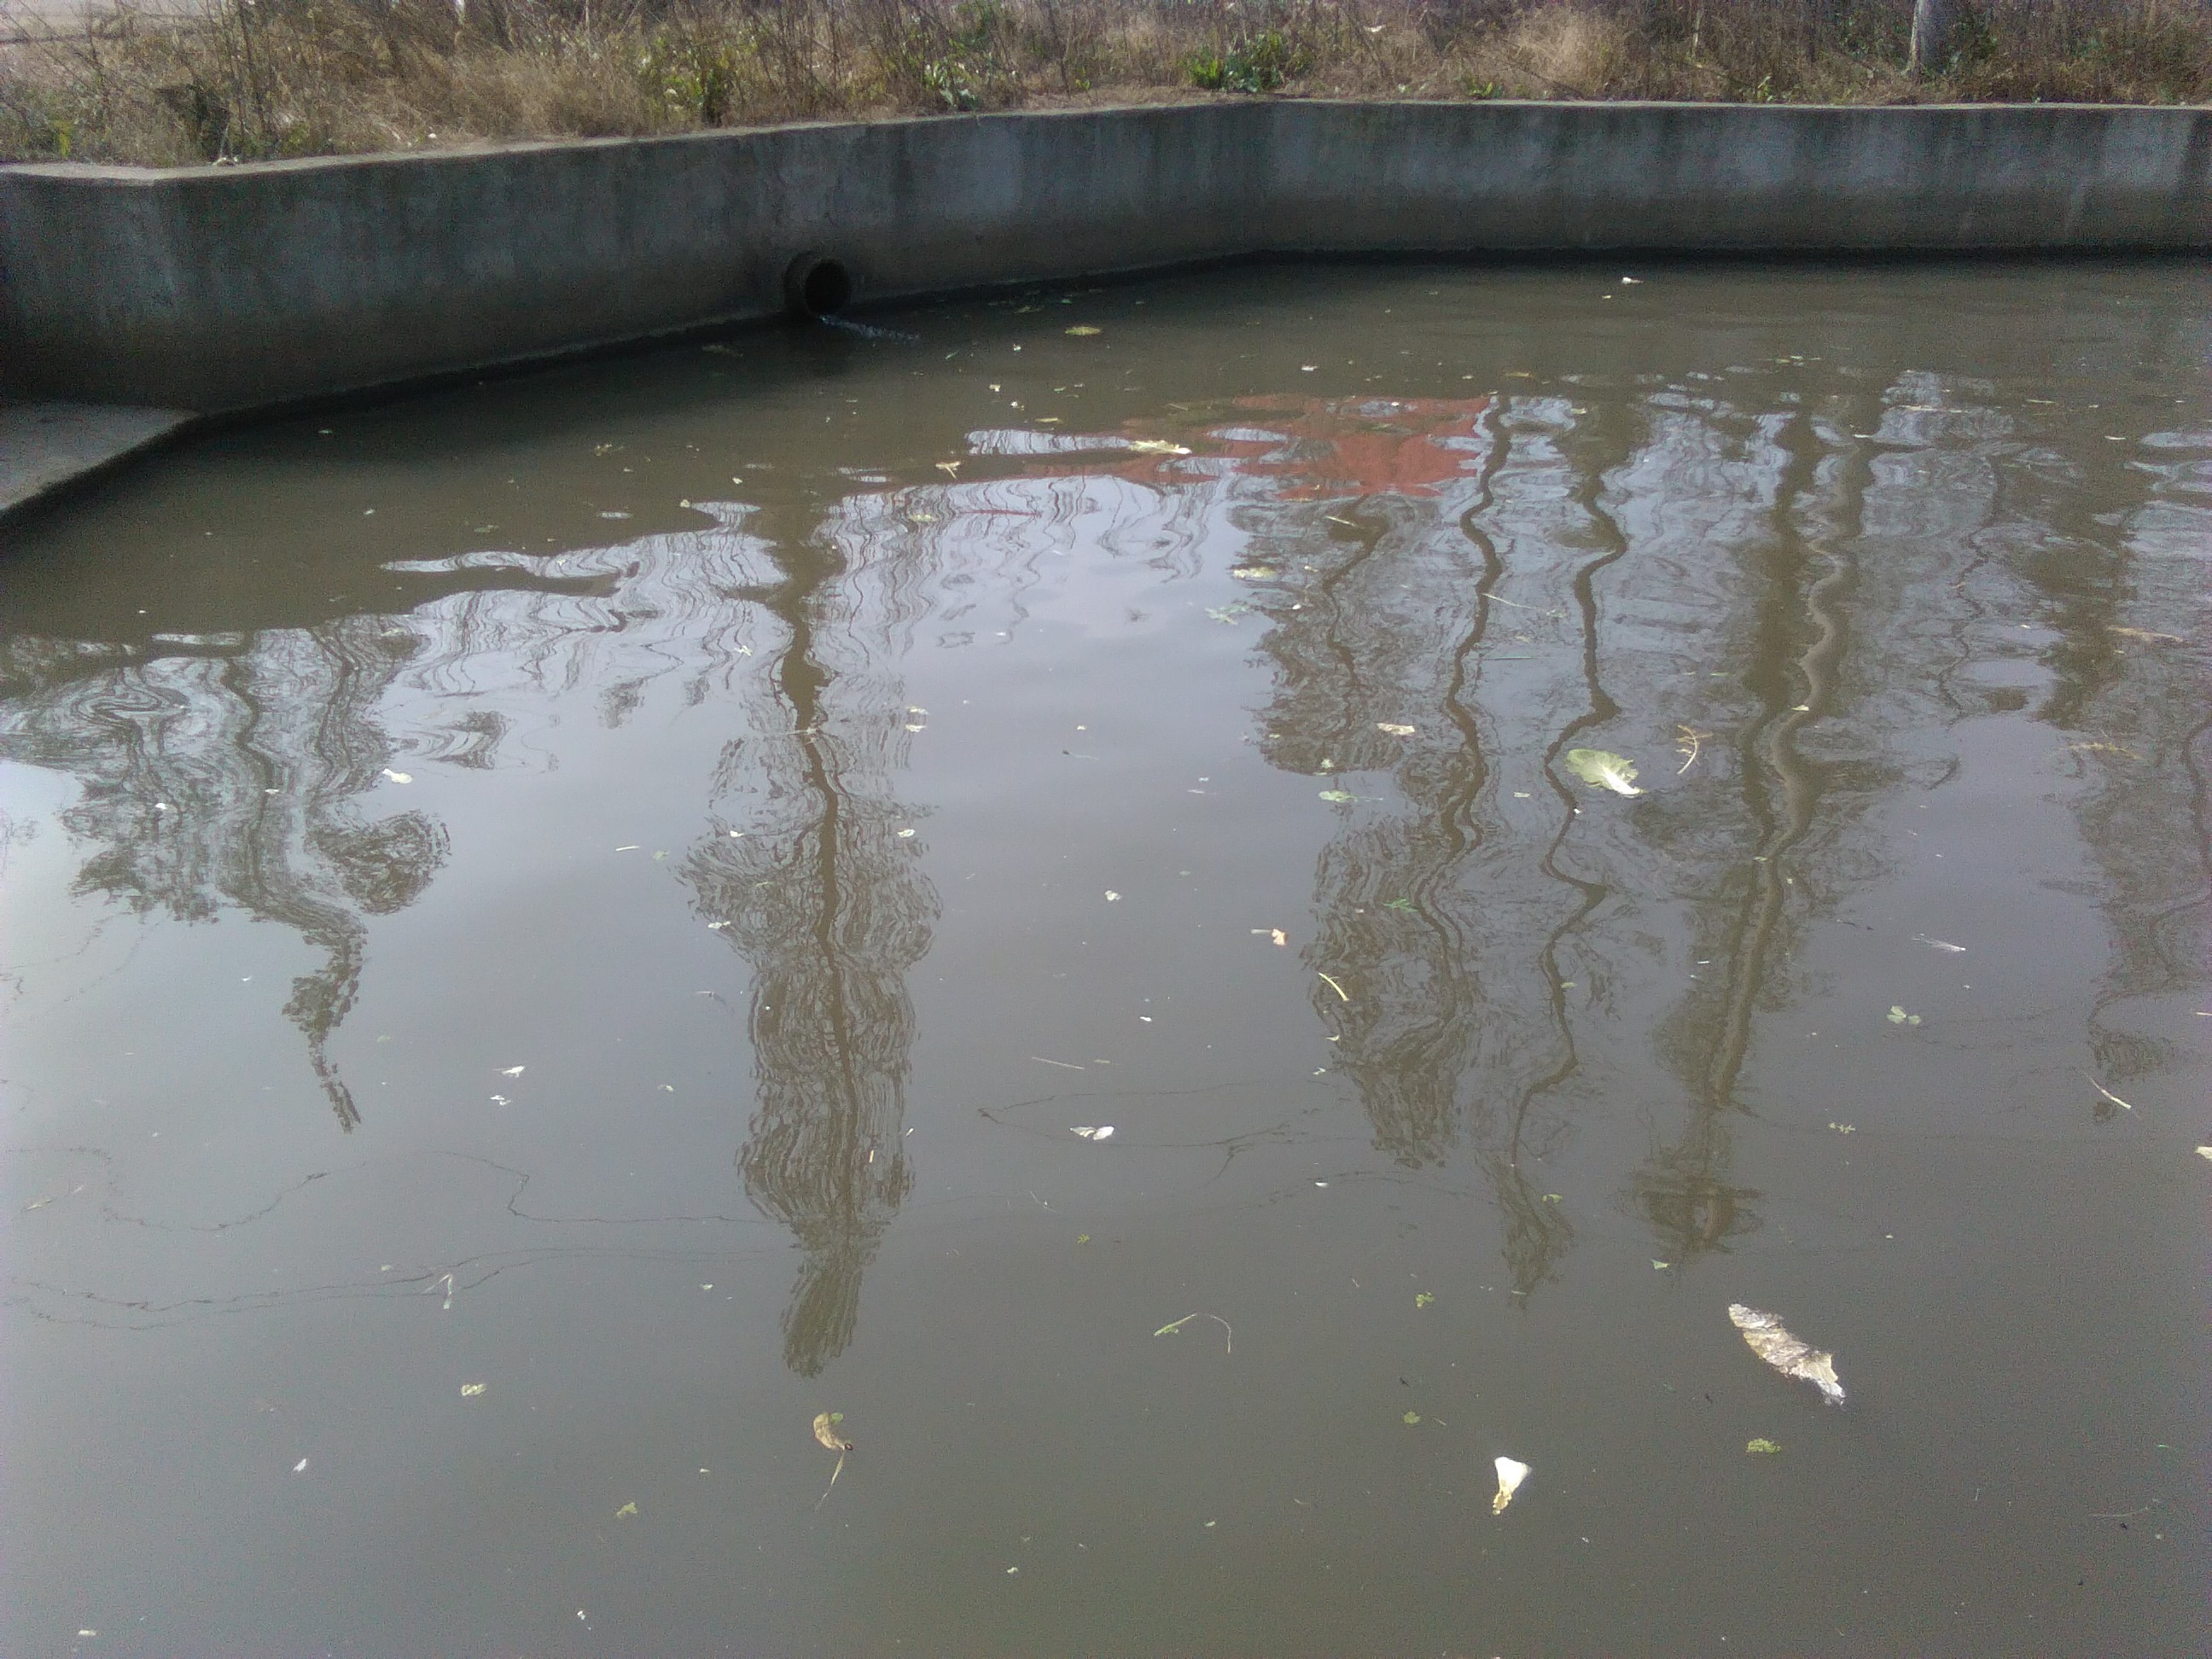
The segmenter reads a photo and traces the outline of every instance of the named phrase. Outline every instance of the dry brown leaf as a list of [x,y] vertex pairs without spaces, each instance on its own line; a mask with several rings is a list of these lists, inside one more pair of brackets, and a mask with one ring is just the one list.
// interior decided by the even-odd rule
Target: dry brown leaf
[[1832,1354],[1814,1348],[1789,1332],[1777,1316],[1737,1303],[1729,1308],[1729,1316],[1743,1335],[1747,1345],[1757,1356],[1785,1376],[1814,1382],[1831,1403],[1843,1403],[1846,1394],[1836,1374]]
[[842,1413],[823,1413],[817,1414],[813,1422],[813,1432],[817,1441],[826,1449],[842,1453],[854,1449],[854,1443],[844,1438],[837,1431],[836,1425],[842,1421]]

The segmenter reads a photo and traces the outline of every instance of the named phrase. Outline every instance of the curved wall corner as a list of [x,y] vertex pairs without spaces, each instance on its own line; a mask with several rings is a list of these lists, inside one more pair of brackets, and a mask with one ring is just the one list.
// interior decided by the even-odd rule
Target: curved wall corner
[[1184,106],[953,117],[171,171],[58,166],[0,167],[0,381],[19,395],[218,411],[249,409],[781,313],[793,258],[811,250],[843,267],[854,302],[1255,255],[1370,251],[1469,254],[1568,251],[1787,252],[2191,249],[2212,246],[2212,111],[2040,106],[1831,108],[1693,105],[1248,101]]

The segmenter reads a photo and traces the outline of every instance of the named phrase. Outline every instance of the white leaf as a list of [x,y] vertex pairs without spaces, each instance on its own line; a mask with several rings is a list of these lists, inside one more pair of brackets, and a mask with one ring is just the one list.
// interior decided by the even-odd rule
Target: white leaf
[[1814,1348],[1788,1331],[1777,1316],[1736,1303],[1729,1306],[1729,1314],[1755,1355],[1787,1376],[1814,1382],[1830,1403],[1842,1403],[1846,1394],[1836,1374],[1832,1354]]
[[1498,1456],[1494,1461],[1498,1480],[1498,1491],[1492,1500],[1493,1514],[1502,1514],[1509,1505],[1519,1487],[1531,1472],[1531,1467],[1510,1457]]
[[1606,750],[1579,748],[1567,750],[1564,757],[1570,769],[1583,781],[1628,797],[1645,793],[1632,782],[1638,772],[1635,764],[1626,757]]

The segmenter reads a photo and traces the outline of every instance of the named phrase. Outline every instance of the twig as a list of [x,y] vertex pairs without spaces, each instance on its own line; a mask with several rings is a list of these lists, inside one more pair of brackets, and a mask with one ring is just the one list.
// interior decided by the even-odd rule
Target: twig
[[1351,1000],[1340,983],[1328,974],[1322,972],[1317,975],[1339,995],[1340,1000],[1347,1003]]
[[815,1510],[817,1513],[834,1488],[844,1466],[846,1454],[841,1452],[830,1482],[822,1496],[817,1501]]
[[2092,1512],[2086,1518],[2124,1520],[2133,1518],[2161,1506],[2162,1500],[2154,1500],[2134,1511],[2104,1513]]
[[2084,1069],[2077,1067],[2081,1073],[2104,1099],[2122,1109],[2131,1111],[2135,1109],[2133,1105],[2112,1092],[2096,1081],[2094,1078]]
[[1678,726],[1678,749],[1686,745],[1686,757],[1678,771],[1678,776],[1686,774],[1699,756],[1702,738],[1706,735],[1686,725]]
[[1210,1318],[1223,1325],[1225,1333],[1224,1354],[1233,1353],[1233,1330],[1229,1322],[1219,1316],[1194,1312],[1162,1327],[1153,1334],[1155,1337],[1178,1333],[1182,1326],[1200,1317]]

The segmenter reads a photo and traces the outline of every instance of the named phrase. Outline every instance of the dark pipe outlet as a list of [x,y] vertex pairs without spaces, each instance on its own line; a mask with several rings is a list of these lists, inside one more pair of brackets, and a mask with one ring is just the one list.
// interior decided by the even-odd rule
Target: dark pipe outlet
[[853,286],[850,274],[841,262],[811,252],[799,254],[787,268],[784,280],[787,307],[795,316],[817,319],[836,314],[852,298]]

